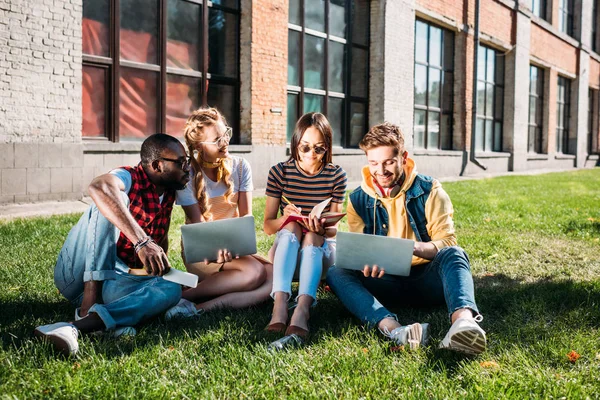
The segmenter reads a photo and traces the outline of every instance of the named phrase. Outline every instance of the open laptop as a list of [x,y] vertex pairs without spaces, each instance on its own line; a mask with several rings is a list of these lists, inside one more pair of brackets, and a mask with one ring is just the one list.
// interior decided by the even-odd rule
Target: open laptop
[[187,263],[201,262],[205,260],[213,261],[217,259],[219,249],[226,249],[231,252],[233,257],[255,254],[257,250],[256,243],[256,236],[253,216],[245,216],[238,218],[233,218],[215,221],[205,222],[183,225],[181,229],[185,258]]
[[344,232],[338,232],[336,238],[336,267],[355,270],[363,270],[365,265],[371,266],[376,265],[380,268],[384,269],[386,274],[402,276],[408,276],[410,273],[414,244],[413,240],[365,234]]

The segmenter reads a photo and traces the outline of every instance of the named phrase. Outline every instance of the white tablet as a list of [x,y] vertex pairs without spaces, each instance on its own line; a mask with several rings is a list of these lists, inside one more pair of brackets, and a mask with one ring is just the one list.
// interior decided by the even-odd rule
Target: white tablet
[[254,220],[254,216],[245,216],[238,218],[233,218],[215,221],[183,225],[181,229],[185,258],[188,263],[200,262],[206,260],[212,261],[216,260],[220,249],[226,249],[231,252],[233,257],[255,254],[257,252]]
[[412,240],[366,234],[343,232],[338,232],[336,238],[336,267],[355,270],[363,270],[365,265],[371,266],[376,265],[380,268],[384,269],[386,274],[402,276],[407,276],[410,274],[414,245],[414,241]]

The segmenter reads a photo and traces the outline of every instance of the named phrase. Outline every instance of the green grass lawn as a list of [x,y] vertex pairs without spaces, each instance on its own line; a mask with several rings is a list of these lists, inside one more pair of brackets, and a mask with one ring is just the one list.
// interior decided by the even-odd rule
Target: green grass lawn
[[[600,169],[590,170],[534,176],[514,176],[443,184],[454,203],[459,244],[465,248],[472,262],[478,305],[485,317],[482,326],[488,333],[488,351],[475,358],[463,357],[436,349],[449,327],[445,307],[429,309],[394,308],[402,323],[431,322],[432,340],[428,347],[412,352],[396,349],[376,332],[362,328],[331,293],[323,291],[311,322],[312,339],[305,348],[280,354],[270,354],[265,347],[274,338],[262,331],[269,319],[270,303],[250,310],[212,312],[199,319],[168,324],[159,318],[140,327],[137,337],[119,340],[85,337],[81,340],[78,359],[55,357],[50,347],[31,337],[36,325],[71,319],[73,309],[54,288],[52,273],[56,257],[71,226],[75,224],[79,215],[0,222],[0,398],[65,397],[69,398],[144,397],[177,398],[440,398],[599,398],[600,386]],[[176,209],[170,233],[170,260],[175,267],[183,268],[179,254],[179,226],[183,221],[183,213]],[[265,254],[273,240],[260,232],[260,222],[257,231],[260,253]],[[258,198],[253,205],[257,221],[261,221],[265,198]],[[581,356],[575,361],[567,356],[572,350]]]

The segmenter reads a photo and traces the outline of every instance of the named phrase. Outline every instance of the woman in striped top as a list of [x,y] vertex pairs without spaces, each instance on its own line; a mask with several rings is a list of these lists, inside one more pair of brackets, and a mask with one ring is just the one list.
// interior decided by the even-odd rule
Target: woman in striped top
[[[252,175],[249,163],[242,158],[229,155],[228,151],[231,129],[226,124],[225,118],[215,108],[202,108],[192,113],[188,119],[184,130],[186,143],[192,158],[192,178],[188,184],[189,193],[198,200],[203,219],[207,221],[250,215],[252,211]],[[258,256],[245,256],[234,259],[228,254],[225,263],[185,263],[187,271],[199,276],[199,282],[196,288],[184,290],[179,306],[166,318],[191,316],[216,308],[242,308],[267,300],[270,292],[272,276],[272,265],[266,260]],[[197,305],[191,302],[205,300]]]
[[[291,156],[289,160],[273,166],[269,172],[266,192],[267,196],[264,225],[264,232],[270,235],[277,233],[275,243],[268,254],[273,262],[273,286],[271,294],[275,301],[271,320],[266,330],[285,334],[282,338],[272,343],[269,347],[275,350],[304,343],[308,335],[309,307],[316,303],[317,287],[327,268],[333,264],[335,253],[335,243],[333,239],[337,231],[335,227],[325,229],[320,219],[312,216],[305,223],[291,222],[282,227],[288,216],[292,214],[301,214],[307,217],[314,206],[327,199],[332,199],[325,211],[341,212],[344,200],[347,180],[344,170],[331,162],[332,131],[329,122],[322,113],[307,113],[298,120],[291,142]],[[296,299],[297,305],[287,327],[288,311],[287,303],[291,295],[291,285],[297,265],[299,268],[299,291]]]

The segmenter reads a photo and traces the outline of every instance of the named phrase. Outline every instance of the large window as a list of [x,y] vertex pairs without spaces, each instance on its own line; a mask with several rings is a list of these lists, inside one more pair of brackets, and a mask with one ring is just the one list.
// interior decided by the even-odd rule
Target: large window
[[289,0],[288,51],[287,141],[291,139],[296,121],[304,113],[314,111],[322,112],[329,118],[333,131],[333,146],[356,147],[368,128],[367,114],[368,110],[369,14],[369,0]]
[[547,0],[531,0],[531,9],[533,14],[538,17],[543,19],[547,19]]
[[573,26],[574,10],[573,8],[574,4],[574,0],[559,0],[558,19],[558,25],[560,31],[572,36],[573,34]]
[[594,154],[598,153],[598,121],[599,115],[594,112],[598,110],[597,100],[598,98],[598,91],[590,88],[589,90],[588,113],[588,154]]
[[532,153],[543,153],[543,106],[544,84],[544,70],[535,66],[531,65],[530,70],[529,110],[528,151]]
[[153,133],[164,132],[180,137],[186,119],[193,110],[203,105],[215,106],[221,110],[234,130],[234,142],[239,140],[238,125],[239,105],[239,0],[215,0],[211,2],[199,0],[83,0],[83,136],[87,138],[106,138],[113,141],[126,140],[140,140]]
[[490,48],[479,46],[478,53],[477,90],[477,103],[476,134],[475,143],[477,151],[502,151],[502,147],[504,82],[504,59],[503,55]]
[[557,116],[556,139],[556,152],[561,153],[570,154],[574,149],[574,138],[570,138],[569,121],[570,123],[570,97],[571,81],[559,75],[557,83],[557,106],[556,110]]
[[414,87],[414,149],[452,149],[453,61],[454,53],[454,36],[452,32],[417,19],[415,26],[415,64]]

